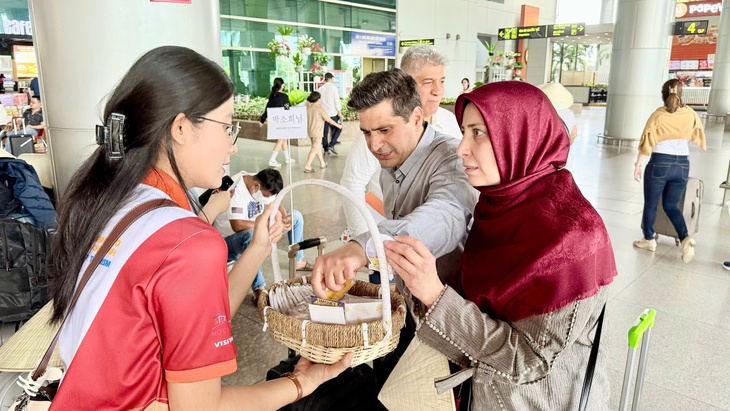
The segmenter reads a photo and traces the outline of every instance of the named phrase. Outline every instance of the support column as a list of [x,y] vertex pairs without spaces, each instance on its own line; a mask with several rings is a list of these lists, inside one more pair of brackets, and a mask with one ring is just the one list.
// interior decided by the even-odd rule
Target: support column
[[605,126],[603,137],[622,140],[639,140],[646,121],[652,112],[662,104],[661,95],[661,87],[667,76],[667,63],[670,56],[671,40],[671,26],[674,19],[674,3],[666,0],[618,0],[617,18],[614,31]]
[[[545,38],[547,39],[530,39],[528,45],[529,65],[530,69],[527,73],[525,80],[527,82],[534,85],[539,85],[548,82],[552,66],[552,40]],[[525,56],[523,54],[523,62]]]
[[722,16],[719,28],[712,82],[707,113],[711,115],[724,116],[730,112],[730,8],[730,0],[726,0],[723,4]]
[[95,125],[103,123],[101,118],[105,99],[137,58],[152,48],[164,45],[177,45],[191,48],[220,64],[222,60],[220,34],[219,1],[193,1],[186,3],[116,0],[70,0],[66,1],[48,0],[29,0],[35,46],[38,57],[38,68],[46,127],[54,173],[55,191],[57,198],[61,197],[74,173],[80,165],[95,149]]
[[610,23],[614,23],[614,19],[616,3],[617,0],[602,0],[601,4],[601,8],[600,23],[603,24]]

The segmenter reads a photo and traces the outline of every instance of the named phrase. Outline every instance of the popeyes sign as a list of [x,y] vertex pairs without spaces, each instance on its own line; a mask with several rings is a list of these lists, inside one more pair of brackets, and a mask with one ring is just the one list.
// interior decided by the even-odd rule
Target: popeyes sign
[[709,16],[718,16],[721,14],[722,6],[722,1],[701,1],[699,2],[684,2],[676,4],[675,15],[676,18],[689,18]]

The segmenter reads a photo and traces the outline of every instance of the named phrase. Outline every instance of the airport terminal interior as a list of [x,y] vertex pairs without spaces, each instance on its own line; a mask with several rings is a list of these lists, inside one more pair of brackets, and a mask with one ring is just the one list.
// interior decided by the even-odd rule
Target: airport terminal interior
[[[470,90],[488,83],[514,80],[537,84],[556,82],[568,89],[577,132],[566,167],[606,225],[619,273],[609,286],[603,340],[609,354],[610,410],[619,409],[628,351],[627,333],[645,309],[655,309],[640,408],[649,411],[730,411],[730,321],[730,38],[730,0],[610,0],[138,0],[132,7],[115,0],[119,18],[94,0],[68,0],[73,7],[56,7],[59,0],[0,0],[0,104],[7,110],[6,124],[18,124],[19,118],[37,118],[38,94],[43,94],[43,122],[31,145],[8,144],[5,149],[34,166],[41,186],[57,201],[83,158],[92,152],[101,103],[135,59],[151,48],[168,44],[187,46],[221,65],[235,88],[233,121],[241,127],[228,171],[254,173],[276,164],[285,184],[316,178],[339,184],[356,139],[362,139],[356,113],[345,109],[344,131],[324,170],[316,159],[312,171],[304,169],[310,147],[305,138],[289,146],[290,163],[282,153],[272,158],[273,141],[265,139],[274,126],[258,124],[275,78],[283,77],[292,105],[305,105],[307,96],[332,78],[343,102],[367,74],[397,68],[407,48],[422,44],[437,48],[448,56],[440,106],[452,110],[466,79]],[[683,83],[685,102],[697,112],[705,130],[707,150],[690,143],[690,176],[703,181],[698,232],[689,234],[696,240],[696,256],[688,263],[682,262],[682,247],[671,237],[659,235],[655,252],[631,245],[642,237],[643,185],[633,179],[638,143],[647,116],[661,104],[660,85],[674,77]],[[237,371],[222,378],[224,385],[253,384],[265,380],[267,371],[287,357],[287,348],[273,339],[262,323],[250,291],[231,323],[237,354]],[[343,197],[322,187],[308,186],[293,191],[281,204],[303,215],[304,238],[326,237],[325,253],[341,248],[347,223],[343,207],[349,206]],[[272,263],[288,274],[287,241],[278,242],[278,261],[265,260],[262,270],[268,286],[274,283]],[[98,59],[87,50],[97,48],[91,32],[113,51]],[[0,411],[7,411],[6,387],[0,377]],[[306,249],[304,259],[314,264],[318,250]],[[0,347],[8,340],[7,327],[0,329]],[[368,275],[360,272],[358,278],[367,282]],[[67,24],[76,17],[84,24]],[[80,65],[66,62],[94,61]]]

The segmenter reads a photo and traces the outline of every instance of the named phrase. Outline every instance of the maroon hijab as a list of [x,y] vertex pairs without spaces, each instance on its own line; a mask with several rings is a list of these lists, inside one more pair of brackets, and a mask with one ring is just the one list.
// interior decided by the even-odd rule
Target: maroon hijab
[[564,169],[569,149],[569,138],[562,122],[545,94],[537,88],[524,82],[508,81],[487,84],[460,96],[456,103],[456,117],[461,124],[466,104],[473,103],[484,119],[494,151],[502,184],[488,187],[477,187],[481,195],[474,212],[474,222],[460,262],[460,275],[455,276],[457,289],[468,299],[476,303],[482,311],[497,319],[514,321],[559,310],[572,302],[594,296],[600,287],[609,284],[616,274],[615,261],[609,237],[601,218],[577,187],[570,172]]

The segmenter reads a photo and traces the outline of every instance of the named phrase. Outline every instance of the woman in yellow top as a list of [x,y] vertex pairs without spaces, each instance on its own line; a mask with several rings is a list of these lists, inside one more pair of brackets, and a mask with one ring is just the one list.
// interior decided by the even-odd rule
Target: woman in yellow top
[[682,85],[679,80],[673,79],[664,83],[662,90],[664,105],[656,110],[647,121],[639,145],[639,151],[634,171],[634,178],[641,182],[641,169],[642,161],[645,156],[650,156],[644,175],[644,205],[642,221],[644,238],[633,242],[634,247],[655,251],[656,243],[654,229],[659,201],[661,200],[666,213],[677,232],[682,246],[682,259],[686,264],[694,258],[695,241],[689,235],[685,220],[679,207],[679,203],[686,189],[690,167],[688,142],[691,141],[706,150],[705,136],[701,121],[696,112],[681,102]]

